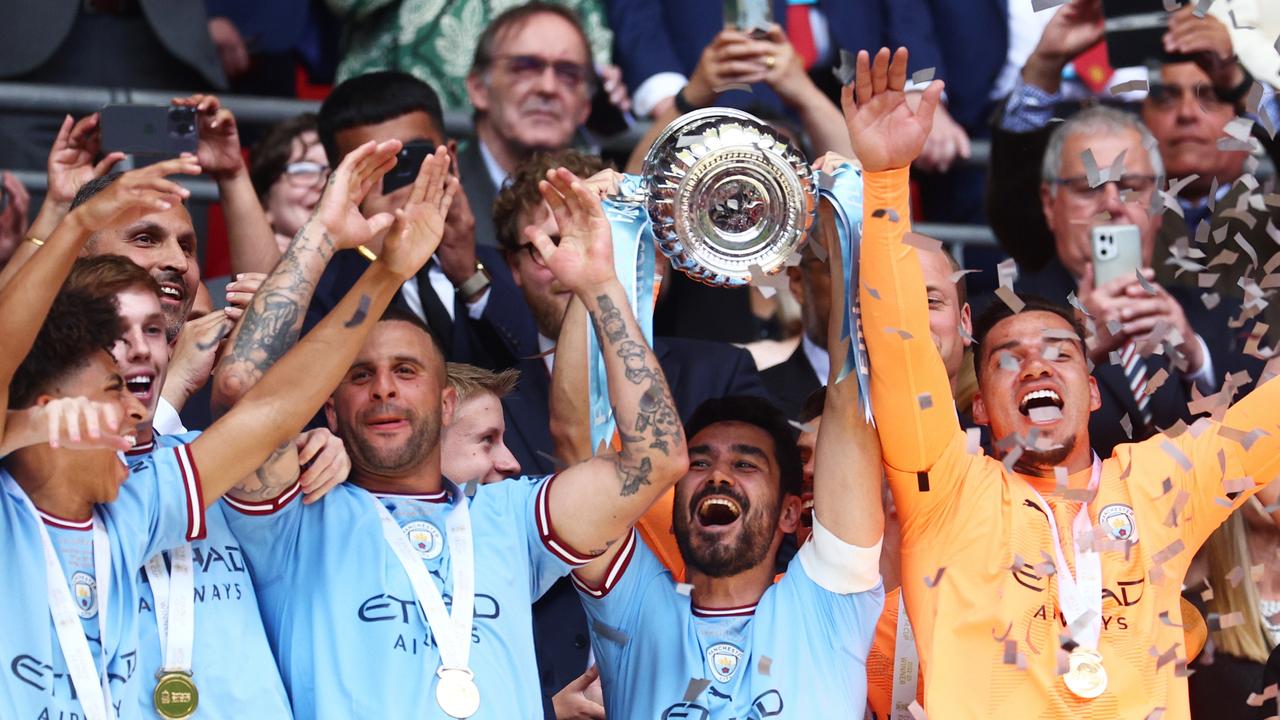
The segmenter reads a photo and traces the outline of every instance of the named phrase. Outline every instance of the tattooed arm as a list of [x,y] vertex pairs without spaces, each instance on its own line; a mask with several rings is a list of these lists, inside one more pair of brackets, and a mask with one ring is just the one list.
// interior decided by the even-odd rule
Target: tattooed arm
[[620,453],[594,457],[559,474],[549,490],[549,513],[557,538],[578,552],[598,557],[591,565],[578,571],[583,580],[594,582],[593,568],[603,572],[611,554],[608,549],[631,528],[644,512],[686,472],[688,464],[683,430],[664,376],[654,354],[645,341],[614,270],[611,232],[598,198],[566,169],[551,171],[541,189],[562,233],[558,246],[536,227],[525,231],[559,281],[571,290],[586,306],[603,349],[609,391],[621,441]]
[[[396,140],[375,146],[369,145],[351,153],[344,162],[348,167],[339,186],[339,173],[334,172],[316,211],[300,231],[255,295],[235,331],[228,351],[220,360],[214,374],[213,409],[216,418],[225,415],[297,341],[317,283],[330,259],[340,249],[359,245],[390,225],[392,218],[385,213],[365,220],[357,207],[375,176],[379,178],[400,147]],[[262,465],[238,485],[234,493],[240,499],[259,502],[276,497],[299,478],[298,456],[292,437],[282,442]]]

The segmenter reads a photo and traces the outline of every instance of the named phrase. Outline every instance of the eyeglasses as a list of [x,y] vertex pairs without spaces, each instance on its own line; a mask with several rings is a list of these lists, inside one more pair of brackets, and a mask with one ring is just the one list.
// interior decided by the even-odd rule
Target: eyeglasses
[[1085,176],[1078,176],[1054,179],[1054,184],[1065,188],[1074,195],[1084,198],[1092,199],[1101,197],[1107,184],[1115,184],[1122,194],[1128,192],[1143,194],[1151,192],[1155,185],[1156,177],[1152,175],[1125,174],[1117,180],[1108,180],[1091,187],[1089,178]]
[[326,181],[331,169],[327,165],[309,161],[299,161],[290,163],[285,167],[284,176],[293,187],[312,187]]
[[574,91],[590,86],[594,76],[590,66],[564,60],[553,61],[534,55],[509,55],[502,57],[506,69],[517,81],[524,82],[532,81],[543,75],[548,67],[552,68],[557,81],[568,90]]
[[[518,246],[518,250],[526,252],[533,263],[543,268],[547,267],[545,260],[533,243],[525,243]],[[561,239],[559,236],[552,236],[551,240],[554,245],[558,246]]]
[[1190,94],[1202,110],[1207,111],[1220,109],[1226,105],[1219,97],[1212,85],[1205,83],[1198,83],[1189,88],[1174,84],[1154,84],[1150,86],[1146,100],[1155,108],[1161,110],[1169,110],[1181,104],[1186,96]]

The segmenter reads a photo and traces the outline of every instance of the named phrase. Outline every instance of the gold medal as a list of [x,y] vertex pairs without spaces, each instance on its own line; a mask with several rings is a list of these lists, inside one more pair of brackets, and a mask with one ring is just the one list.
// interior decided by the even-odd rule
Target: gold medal
[[1070,653],[1068,660],[1070,669],[1062,676],[1067,689],[1076,696],[1087,699],[1092,699],[1101,695],[1106,689],[1108,682],[1107,674],[1102,662],[1102,656],[1096,651],[1078,647]]
[[153,695],[153,702],[159,716],[171,720],[185,720],[193,716],[197,708],[199,697],[198,690],[190,674],[182,672],[162,672],[157,674],[158,680]]
[[436,688],[436,699],[439,706],[449,717],[461,719],[469,718],[478,711],[480,704],[480,695],[472,672],[463,668],[450,668],[440,667],[437,672],[439,678]]

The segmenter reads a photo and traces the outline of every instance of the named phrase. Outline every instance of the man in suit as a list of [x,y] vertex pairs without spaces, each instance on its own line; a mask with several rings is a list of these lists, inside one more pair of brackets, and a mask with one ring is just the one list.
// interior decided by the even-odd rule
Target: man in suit
[[[1103,405],[1090,416],[1090,438],[1096,452],[1106,458],[1117,443],[1143,439],[1188,417],[1193,383],[1205,395],[1215,392],[1229,372],[1248,368],[1256,378],[1258,366],[1243,361],[1240,331],[1229,327],[1234,304],[1226,300],[1208,309],[1192,289],[1157,284],[1150,266],[1162,216],[1148,213],[1156,178],[1165,174],[1160,152],[1146,127],[1135,116],[1101,105],[1077,114],[1054,131],[1044,158],[1041,191],[1042,209],[1053,236],[1055,256],[1043,269],[1022,275],[1017,288],[1063,304],[1072,293],[1092,321],[1094,335],[1087,341]],[[1095,283],[1091,236],[1093,226],[1104,225],[1134,225],[1140,234],[1143,266],[1137,274],[1121,276],[1104,283]],[[1090,152],[1100,168],[1108,168],[1123,154],[1123,175],[1091,187],[1083,155]]]
[[590,114],[592,93],[596,80],[591,58],[589,42],[576,13],[562,5],[537,1],[511,8],[494,18],[479,38],[467,85],[468,96],[475,110],[474,119],[475,138],[466,144],[459,157],[464,190],[477,218],[477,241],[483,245],[496,246],[491,210],[497,193],[519,163],[536,152],[569,148],[577,130]]
[[[502,325],[502,318],[527,312],[496,249],[476,246],[475,217],[464,193],[455,193],[441,246],[417,276],[403,285],[397,300],[425,321],[451,361],[465,362],[490,369],[508,367],[512,360],[493,339],[482,317],[493,316],[495,325]],[[438,98],[430,86],[403,72],[378,72],[350,79],[338,85],[324,102],[318,115],[318,135],[333,168],[347,153],[368,141],[397,139],[406,144],[446,145],[456,158],[456,144],[445,136],[443,118]],[[356,251],[342,251],[336,254],[318,283],[307,320],[317,320],[342,298],[369,263]],[[411,189],[411,184],[384,194],[380,184],[371,189],[360,210],[368,216],[393,211],[403,205]]]
[[[208,31],[204,4],[198,0],[42,0],[6,3],[0,30],[0,79],[13,82],[195,91],[213,88],[226,89],[226,80]],[[60,116],[8,114],[0,117],[0,167],[41,168],[60,125]]]
[[[1242,142],[1227,138],[1235,147],[1221,147],[1225,127],[1245,110],[1253,80],[1234,58],[1228,29],[1214,16],[1198,18],[1187,8],[1171,16],[1165,49],[1193,59],[1163,62],[1139,111],[1166,162],[1170,191],[1161,195],[1153,211],[1164,213],[1151,260],[1158,279],[1165,285],[1178,284],[1246,301],[1248,315],[1262,310],[1272,328],[1280,321],[1280,303],[1252,301],[1238,282],[1245,275],[1257,285],[1268,272],[1265,258],[1253,259],[1236,238],[1238,234],[1253,250],[1272,246],[1269,234],[1280,225],[1280,208],[1246,204],[1256,187],[1246,178],[1248,155]],[[1036,197],[1041,161],[1052,130],[1051,120],[1062,113],[1061,77],[1065,66],[1103,37],[1099,0],[1078,0],[1051,19],[997,120],[993,131],[991,170],[986,204],[990,222],[1002,247],[1027,271],[1040,268],[1053,257],[1054,240]],[[1280,164],[1280,143],[1254,125],[1252,142],[1260,142],[1275,164]],[[1201,272],[1212,265],[1216,280]]]

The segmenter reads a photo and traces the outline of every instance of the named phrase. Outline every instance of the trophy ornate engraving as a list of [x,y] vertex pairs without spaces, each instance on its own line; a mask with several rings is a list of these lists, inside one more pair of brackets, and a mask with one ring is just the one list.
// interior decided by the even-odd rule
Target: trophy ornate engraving
[[804,242],[814,218],[819,186],[804,154],[769,126],[748,113],[728,108],[708,108],[681,116],[663,131],[646,156],[638,195],[618,199],[644,203],[649,215],[655,240],[674,267],[709,285],[739,286],[748,284],[754,274],[779,272]]

